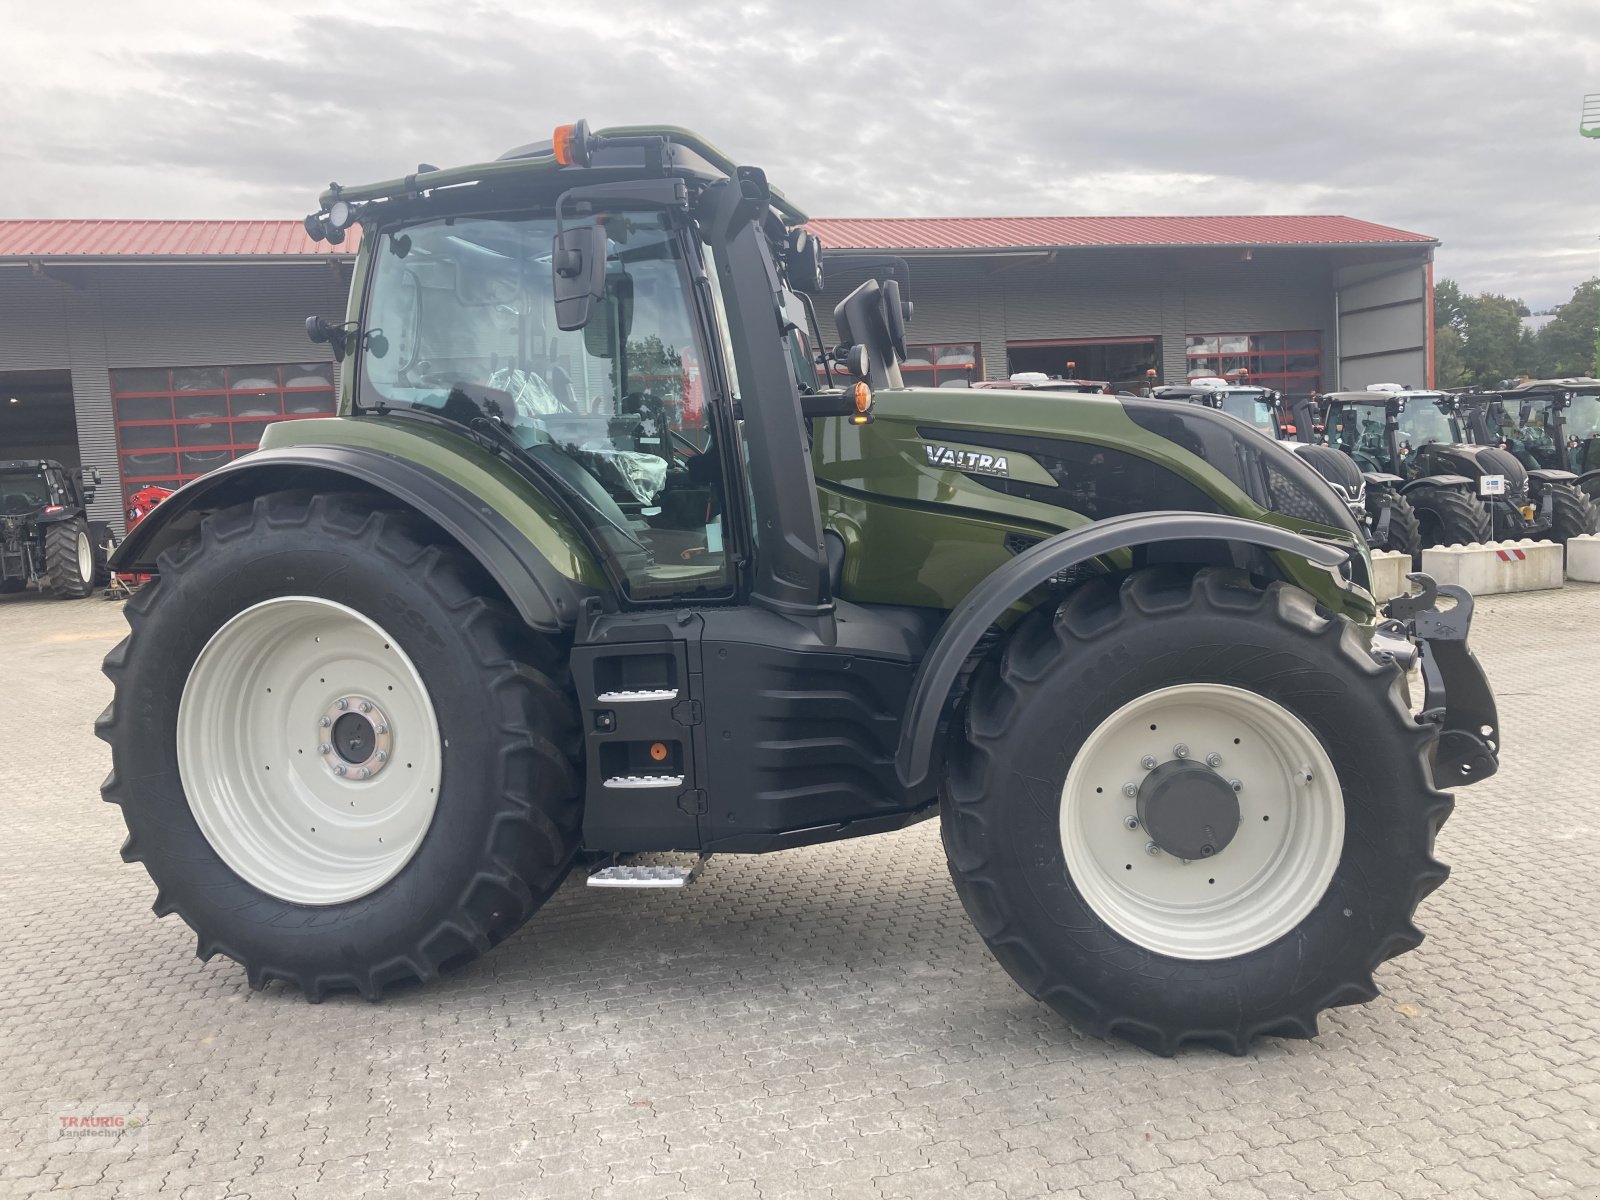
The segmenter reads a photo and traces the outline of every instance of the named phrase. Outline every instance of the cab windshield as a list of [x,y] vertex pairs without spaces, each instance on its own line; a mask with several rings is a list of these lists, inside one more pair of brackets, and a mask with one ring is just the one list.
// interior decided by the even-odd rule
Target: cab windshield
[[1569,435],[1582,439],[1600,436],[1600,393],[1580,393],[1574,395],[1565,413],[1565,421]]
[[21,515],[28,514],[51,503],[48,486],[43,476],[36,472],[0,472],[0,513],[7,515]]
[[1425,398],[1412,398],[1406,404],[1398,419],[1399,438],[1402,444],[1414,450],[1428,444],[1455,444],[1463,440],[1457,435],[1454,419],[1439,408],[1437,403]]
[[1390,455],[1385,433],[1386,411],[1385,406],[1373,404],[1341,404],[1331,407],[1326,420],[1326,437],[1330,443],[1354,457],[1364,470],[1390,470]]
[[1561,450],[1557,447],[1552,420],[1552,399],[1546,396],[1532,399],[1508,399],[1491,402],[1486,409],[1486,421],[1491,440],[1499,442],[1529,469],[1564,467]]
[[1261,393],[1250,391],[1228,391],[1221,394],[1223,410],[1273,437],[1278,436],[1278,426],[1273,406]]
[[725,594],[732,585],[724,544],[722,485],[682,240],[660,213],[614,212],[601,217],[609,241],[606,293],[583,330],[562,333],[556,322],[552,291],[553,218],[449,218],[385,233],[375,248],[364,330],[357,399],[364,410],[421,409],[510,443],[563,484],[575,508],[607,549],[635,600]]

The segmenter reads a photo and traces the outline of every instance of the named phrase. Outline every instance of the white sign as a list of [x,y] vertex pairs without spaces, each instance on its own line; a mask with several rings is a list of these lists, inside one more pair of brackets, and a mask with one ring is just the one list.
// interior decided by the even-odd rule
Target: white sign
[[1503,496],[1506,492],[1506,476],[1497,474],[1484,475],[1479,482],[1479,488],[1480,496]]

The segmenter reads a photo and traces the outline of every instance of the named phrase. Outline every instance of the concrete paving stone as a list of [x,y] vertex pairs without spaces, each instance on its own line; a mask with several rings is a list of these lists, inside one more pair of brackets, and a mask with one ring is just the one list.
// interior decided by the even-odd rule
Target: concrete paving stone
[[[974,935],[950,887],[935,826],[762,858],[718,857],[682,896],[626,896],[568,886],[493,954],[430,986],[405,989],[375,1006],[344,996],[310,1007],[278,983],[251,993],[234,964],[194,960],[194,937],[175,919],[155,920],[149,879],[117,856],[124,834],[117,810],[96,800],[107,752],[88,729],[109,695],[97,664],[124,628],[115,604],[0,598],[0,732],[30,752],[0,756],[8,835],[0,845],[0,1080],[0,1195],[197,1197],[567,1197],[672,1195],[749,1200],[1008,1195],[1419,1198],[1600,1197],[1600,945],[1583,933],[1600,926],[1599,784],[1568,751],[1600,723],[1600,697],[1580,665],[1600,659],[1600,587],[1571,582],[1564,590],[1482,598],[1473,643],[1497,690],[1507,758],[1498,777],[1462,792],[1437,849],[1454,874],[1418,913],[1424,946],[1380,968],[1378,1002],[1327,1014],[1316,1042],[1264,1042],[1242,1061],[1194,1048],[1169,1061],[1084,1037],[1017,991]],[[152,1122],[131,1154],[57,1153],[44,1132],[56,1105],[141,1104]]]

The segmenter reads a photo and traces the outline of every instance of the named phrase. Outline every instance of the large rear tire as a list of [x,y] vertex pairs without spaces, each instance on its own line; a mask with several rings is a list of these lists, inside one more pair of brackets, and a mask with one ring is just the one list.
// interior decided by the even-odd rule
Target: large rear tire
[[1411,490],[1406,497],[1415,511],[1420,525],[1420,539],[1422,548],[1462,544],[1485,543],[1493,540],[1493,519],[1487,505],[1469,492],[1457,487],[1427,487]]
[[243,964],[253,988],[281,979],[314,1000],[346,988],[375,999],[388,984],[433,976],[497,943],[523,922],[560,884],[575,853],[581,821],[574,706],[564,687],[564,652],[531,636],[474,561],[417,518],[358,497],[279,495],[208,517],[195,540],[161,556],[159,574],[127,603],[131,633],[105,660],[116,695],[96,726],[114,758],[102,795],[121,807],[130,832],[122,856],[143,863],[157,886],[156,914],[176,913],[197,932],[200,957],[222,954]]
[[94,550],[94,569],[92,582],[95,587],[105,587],[111,582],[111,572],[109,566],[109,559],[117,541],[108,522],[89,522],[89,531]]
[[1551,484],[1549,490],[1552,496],[1553,516],[1551,535],[1552,539],[1564,545],[1572,537],[1600,532],[1600,506],[1573,484]]
[[1373,969],[1423,940],[1411,919],[1417,905],[1448,873],[1432,856],[1434,836],[1451,810],[1451,798],[1434,790],[1426,757],[1434,735],[1411,720],[1399,670],[1375,664],[1350,621],[1321,615],[1309,594],[1281,583],[1260,588],[1238,571],[1157,569],[1081,587],[1053,613],[1035,613],[1014,630],[1001,657],[982,666],[949,750],[941,798],[943,835],[956,890],[989,949],[1024,989],[1096,1036],[1120,1035],[1164,1055],[1193,1040],[1241,1054],[1258,1035],[1314,1037],[1320,1011],[1374,998]]
[[63,599],[86,597],[92,593],[95,568],[95,557],[93,544],[87,523],[81,517],[46,526],[44,531],[46,584],[43,589],[47,595]]

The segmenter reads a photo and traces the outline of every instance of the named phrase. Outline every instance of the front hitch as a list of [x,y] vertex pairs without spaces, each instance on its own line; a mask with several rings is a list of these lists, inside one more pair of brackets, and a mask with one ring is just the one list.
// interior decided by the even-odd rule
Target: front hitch
[[[1416,722],[1441,726],[1431,762],[1437,786],[1465,786],[1488,778],[1498,770],[1499,730],[1495,700],[1487,678],[1467,642],[1474,605],[1471,593],[1456,584],[1437,585],[1430,575],[1418,572],[1406,577],[1421,590],[1393,598],[1382,608],[1387,619],[1377,627],[1378,640],[1373,653],[1384,661],[1419,664],[1424,688],[1423,703]],[[1442,595],[1454,603],[1441,610],[1437,602]]]

